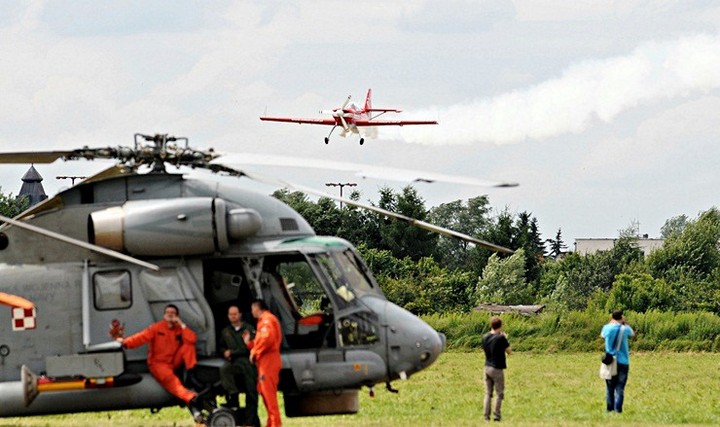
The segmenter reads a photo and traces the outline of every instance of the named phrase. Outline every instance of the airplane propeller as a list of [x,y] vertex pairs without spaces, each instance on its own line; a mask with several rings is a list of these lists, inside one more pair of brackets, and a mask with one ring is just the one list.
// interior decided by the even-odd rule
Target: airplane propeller
[[342,106],[341,106],[339,110],[344,112],[344,111],[346,107],[350,101],[351,99],[351,95],[348,95],[347,99],[345,101]]
[[320,113],[323,114],[327,114],[340,119],[343,128],[345,132],[349,132],[349,128],[347,123],[346,118],[352,117],[352,113],[344,111],[351,99],[351,95],[349,95],[341,107],[337,109],[331,110],[321,110]]

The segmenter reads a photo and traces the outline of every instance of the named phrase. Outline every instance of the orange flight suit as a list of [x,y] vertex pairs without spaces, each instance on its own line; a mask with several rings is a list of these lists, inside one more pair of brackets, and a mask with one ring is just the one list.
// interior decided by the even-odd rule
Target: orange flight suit
[[251,350],[251,355],[258,369],[258,391],[262,397],[268,413],[267,427],[282,426],[277,397],[277,392],[279,381],[279,375],[282,365],[280,350],[282,339],[282,333],[281,326],[277,318],[269,310],[265,310],[258,319],[255,339],[247,345]]
[[162,320],[151,325],[144,330],[125,339],[123,345],[130,349],[149,343],[148,357],[147,361],[149,370],[158,383],[170,393],[177,397],[187,404],[198,394],[187,389],[183,386],[179,378],[175,375],[174,370],[184,364],[185,369],[191,369],[197,364],[195,345],[197,338],[194,332],[188,327],[183,328],[176,326],[171,329],[166,321]]

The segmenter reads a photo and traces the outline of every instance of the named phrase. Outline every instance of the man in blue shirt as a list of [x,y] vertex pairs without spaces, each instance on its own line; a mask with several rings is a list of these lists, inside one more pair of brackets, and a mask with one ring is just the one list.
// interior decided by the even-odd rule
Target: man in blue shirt
[[[627,381],[629,369],[629,347],[628,338],[634,336],[634,332],[630,326],[626,324],[622,311],[617,310],[612,313],[611,318],[609,323],[603,326],[601,333],[601,337],[605,339],[605,351],[615,356],[617,363],[617,374],[610,379],[606,381],[606,400],[608,412],[615,411],[622,414],[624,395],[624,389]],[[619,349],[617,349],[619,339],[621,340]]]

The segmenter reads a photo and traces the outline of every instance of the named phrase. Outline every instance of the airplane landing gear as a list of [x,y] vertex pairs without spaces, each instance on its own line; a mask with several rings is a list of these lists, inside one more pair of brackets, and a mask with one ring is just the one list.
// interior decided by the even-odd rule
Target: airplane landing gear
[[364,138],[360,138],[359,144],[362,145],[364,144]]
[[324,140],[325,144],[327,144],[329,143],[329,139],[333,132],[337,126],[338,125],[334,125],[327,136]]

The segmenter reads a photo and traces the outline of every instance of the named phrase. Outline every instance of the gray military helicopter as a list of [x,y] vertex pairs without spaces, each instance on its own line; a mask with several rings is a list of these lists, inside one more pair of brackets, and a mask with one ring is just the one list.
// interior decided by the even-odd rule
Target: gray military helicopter
[[117,164],[31,208],[14,219],[0,216],[0,279],[0,302],[13,307],[0,313],[0,417],[148,408],[154,411],[180,403],[153,379],[146,366],[147,347],[124,351],[113,338],[138,331],[162,318],[163,307],[170,302],[179,307],[184,321],[197,333],[198,366],[194,380],[205,389],[207,426],[234,425],[236,413],[212,403],[220,393],[218,369],[223,363],[218,347],[219,332],[226,323],[227,306],[237,304],[245,314],[254,298],[263,298],[280,320],[284,335],[280,389],[283,393],[287,417],[357,413],[359,389],[384,383],[392,391],[391,381],[407,378],[432,364],[444,349],[445,337],[414,315],[387,300],[363,260],[349,242],[336,237],[318,236],[299,214],[275,198],[231,185],[167,172],[166,165],[206,169],[215,173],[244,177],[338,200],[501,252],[512,251],[472,237],[359,202],[226,166],[218,161],[218,152],[190,148],[187,138],[136,134],[133,147],[83,148],[69,151],[1,153],[0,163],[50,163],[58,159],[117,159]]

